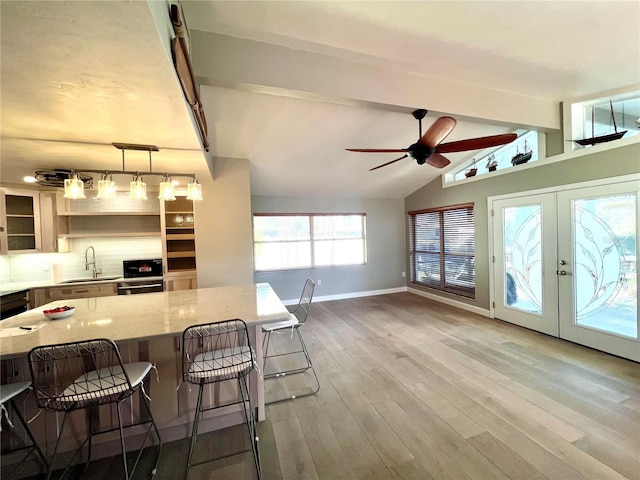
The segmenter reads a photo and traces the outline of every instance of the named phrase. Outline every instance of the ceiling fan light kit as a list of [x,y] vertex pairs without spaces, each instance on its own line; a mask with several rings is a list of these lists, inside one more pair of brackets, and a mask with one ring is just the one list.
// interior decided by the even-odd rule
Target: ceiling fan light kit
[[514,141],[517,137],[516,133],[481,137],[446,143],[442,143],[447,136],[452,132],[457,123],[454,118],[446,116],[438,118],[422,135],[422,119],[428,114],[426,109],[418,109],[412,112],[413,117],[419,121],[419,140],[407,148],[401,149],[345,149],[349,151],[371,153],[404,153],[404,155],[398,158],[369,169],[372,171],[394,163],[408,157],[414,159],[418,165],[428,164],[437,168],[443,168],[451,163],[442,153],[452,153],[486,148],[503,145]]
[[57,187],[64,186],[64,198],[71,199],[85,199],[84,187],[91,188],[93,184],[93,178],[79,175],[79,173],[101,173],[101,178],[98,182],[98,190],[97,199],[106,200],[114,197],[117,189],[116,183],[113,181],[112,174],[127,174],[133,177],[130,183],[130,198],[137,200],[147,200],[146,185],[140,172],[126,170],[125,163],[125,150],[149,151],[149,172],[142,172],[146,175],[163,176],[159,189],[158,199],[166,201],[175,201],[175,186],[171,177],[186,177],[190,178],[187,188],[187,199],[198,201],[203,199],[202,188],[195,173],[157,173],[152,170],[152,151],[159,151],[158,147],[154,145],[131,144],[125,143],[111,143],[114,147],[122,150],[122,170],[99,170],[87,168],[79,168],[71,170],[57,169],[50,171],[36,171],[35,179],[39,185]]

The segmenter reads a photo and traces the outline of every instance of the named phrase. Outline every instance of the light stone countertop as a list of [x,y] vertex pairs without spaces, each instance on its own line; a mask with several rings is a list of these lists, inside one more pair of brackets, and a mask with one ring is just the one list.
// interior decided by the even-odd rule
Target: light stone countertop
[[164,277],[160,276],[145,277],[127,278],[121,276],[119,277],[98,277],[89,281],[87,278],[79,279],[69,279],[59,282],[55,282],[49,280],[30,282],[6,282],[1,285],[0,291],[0,295],[5,295],[21,291],[41,288],[66,287],[72,287],[84,285],[89,286],[97,284],[116,283],[126,283],[133,284],[148,281],[162,281]]
[[[140,340],[169,335],[180,336],[187,326],[236,318],[244,320],[249,326],[280,321],[289,318],[289,312],[268,283],[159,292],[135,295],[113,296],[55,301],[4,320],[0,324],[0,328],[27,326],[45,323],[45,327],[23,335],[0,339],[0,359],[22,356],[36,346],[71,342],[99,338],[108,338],[115,341]],[[76,307],[74,314],[66,319],[47,320],[41,311],[65,305]]]

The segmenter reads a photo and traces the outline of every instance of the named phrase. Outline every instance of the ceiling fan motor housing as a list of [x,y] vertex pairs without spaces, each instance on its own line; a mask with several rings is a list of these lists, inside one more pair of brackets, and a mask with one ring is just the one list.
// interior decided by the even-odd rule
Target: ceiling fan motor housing
[[416,161],[418,165],[423,165],[426,161],[433,153],[435,149],[423,144],[419,143],[415,143],[408,148],[408,155]]

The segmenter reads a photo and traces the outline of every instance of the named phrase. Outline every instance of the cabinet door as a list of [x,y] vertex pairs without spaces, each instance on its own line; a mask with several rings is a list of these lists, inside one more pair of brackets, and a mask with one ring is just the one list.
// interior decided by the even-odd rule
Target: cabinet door
[[61,231],[59,224],[60,218],[58,215],[58,201],[57,196],[61,194],[50,192],[42,192],[39,194],[40,208],[42,253],[70,252],[70,247],[69,242],[59,238]]
[[184,275],[178,276],[168,275],[170,276],[165,276],[163,280],[164,284],[164,291],[171,291],[191,289],[197,289],[197,275]]
[[3,218],[2,223],[3,230],[2,241],[2,253],[32,253],[41,251],[41,228],[40,215],[39,192],[15,189],[5,189],[3,196]]

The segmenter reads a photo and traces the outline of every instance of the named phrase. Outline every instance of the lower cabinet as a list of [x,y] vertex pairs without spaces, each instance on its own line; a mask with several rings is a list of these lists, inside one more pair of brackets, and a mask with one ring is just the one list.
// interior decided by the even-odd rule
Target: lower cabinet
[[31,290],[32,308],[38,307],[45,304],[58,300],[107,296],[117,295],[117,283],[105,283],[99,285],[65,286],[41,288],[36,288]]
[[171,291],[193,289],[197,289],[197,276],[195,273],[192,275],[165,275],[163,279],[165,291]]

